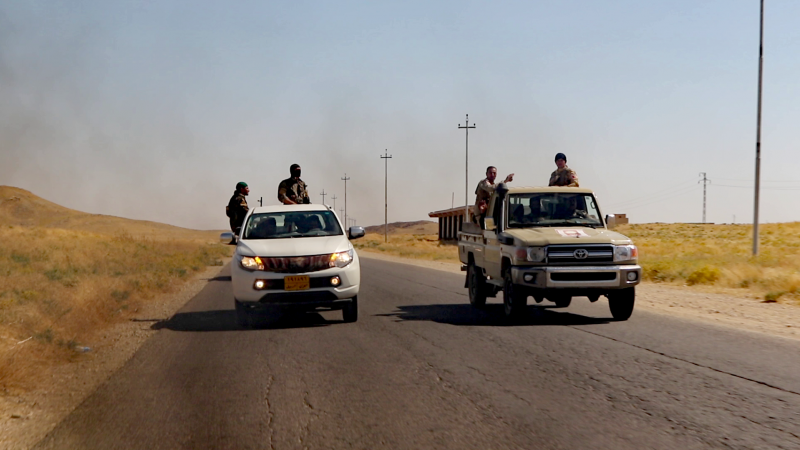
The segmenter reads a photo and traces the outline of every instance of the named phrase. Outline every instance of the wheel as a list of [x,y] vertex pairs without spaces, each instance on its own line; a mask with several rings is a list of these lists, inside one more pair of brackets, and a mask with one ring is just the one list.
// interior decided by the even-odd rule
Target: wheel
[[623,289],[614,291],[608,294],[610,312],[615,320],[622,321],[627,320],[633,312],[635,300],[635,288],[633,287]]
[[343,321],[346,323],[352,323],[357,321],[358,317],[358,307],[357,296],[352,298],[350,302],[342,309],[343,315]]
[[504,307],[504,311],[507,318],[518,318],[523,313],[527,306],[527,295],[520,291],[518,287],[513,283],[510,271],[504,277],[503,297]]
[[252,327],[251,314],[247,307],[243,304],[237,300],[235,300],[235,308],[237,324],[241,327],[246,328]]
[[474,264],[469,264],[467,270],[467,278],[469,298],[470,304],[475,307],[480,308],[485,306],[487,297],[486,292],[486,279],[479,268],[475,267]]
[[571,303],[572,297],[567,295],[559,295],[549,299],[555,303],[556,307],[560,308],[564,308],[568,307]]

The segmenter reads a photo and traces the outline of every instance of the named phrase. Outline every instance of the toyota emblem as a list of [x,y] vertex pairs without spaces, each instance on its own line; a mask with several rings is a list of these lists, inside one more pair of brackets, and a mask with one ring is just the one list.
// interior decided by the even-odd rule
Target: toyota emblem
[[577,259],[581,259],[580,260],[588,258],[589,254],[589,252],[585,249],[578,249],[573,252],[573,256]]

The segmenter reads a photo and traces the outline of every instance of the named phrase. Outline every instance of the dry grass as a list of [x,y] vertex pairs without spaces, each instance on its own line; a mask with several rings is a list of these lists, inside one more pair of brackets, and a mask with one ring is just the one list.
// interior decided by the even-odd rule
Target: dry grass
[[389,236],[389,242],[385,243],[383,234],[367,234],[364,238],[352,241],[356,249],[404,257],[427,260],[451,262],[459,262],[457,246],[453,242],[441,243],[436,234],[394,234]]
[[95,342],[98,335],[116,323],[129,319],[143,303],[154,299],[156,295],[176,290],[195,273],[210,265],[222,265],[232,248],[216,243],[220,232],[189,230],[158,223],[91,214],[68,209],[42,199],[27,191],[0,185],[0,393],[35,388],[60,364],[79,358],[85,343]]
[[[632,238],[640,249],[640,260],[646,281],[678,285],[685,285],[725,292],[735,290],[741,294],[757,296],[767,302],[800,303],[800,223],[762,224],[760,230],[760,255],[752,258],[752,226],[744,225],[641,224],[619,226],[616,230]],[[357,249],[417,259],[458,262],[457,247],[453,244],[439,244],[436,234],[390,235],[388,244],[383,242],[383,235],[369,234],[362,239],[354,242]]]
[[633,239],[640,249],[640,261],[643,267],[645,280],[682,285],[702,285],[722,289],[738,289],[761,297],[768,302],[781,299],[791,304],[800,297],[800,223],[781,223],[760,225],[759,257],[752,257],[752,226],[744,225],[641,224],[620,226],[617,230]]

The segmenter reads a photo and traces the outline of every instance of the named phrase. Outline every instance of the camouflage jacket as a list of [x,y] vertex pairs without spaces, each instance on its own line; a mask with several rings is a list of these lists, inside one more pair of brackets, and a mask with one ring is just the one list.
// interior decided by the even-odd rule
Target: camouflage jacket
[[233,194],[226,208],[226,210],[230,219],[231,228],[234,229],[241,226],[245,216],[249,210],[245,195],[237,190]]
[[579,182],[578,177],[574,170],[565,165],[563,169],[558,169],[552,173],[549,182],[549,186],[579,187]]
[[490,183],[488,179],[484,179],[478,183],[475,193],[476,195],[475,205],[473,210],[475,216],[481,215],[479,208],[479,206],[483,200],[486,202],[488,207],[488,202],[491,196],[494,192],[496,187],[496,183]]
[[278,199],[282,204],[287,199],[291,200],[298,204],[309,204],[310,200],[307,191],[307,185],[300,179],[295,180],[294,178],[290,177],[281,182],[278,189]]

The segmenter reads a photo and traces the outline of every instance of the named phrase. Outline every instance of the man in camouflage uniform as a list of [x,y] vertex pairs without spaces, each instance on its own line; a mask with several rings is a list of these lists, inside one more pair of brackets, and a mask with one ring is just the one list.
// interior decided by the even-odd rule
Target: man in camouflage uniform
[[558,168],[551,175],[549,182],[549,186],[579,187],[579,182],[578,177],[574,170],[571,169],[566,165],[567,159],[564,153],[557,153],[555,157],[555,162]]
[[[476,198],[475,205],[473,209],[473,222],[478,223],[484,228],[484,220],[486,215],[486,211],[488,207],[488,202],[496,187],[495,181],[497,174],[497,169],[493,166],[489,166],[486,171],[486,178],[479,182],[475,192],[476,194]],[[507,183],[513,180],[514,173],[511,173],[505,178],[504,182]]]
[[301,171],[301,167],[297,164],[293,164],[290,168],[290,172],[291,176],[280,183],[278,190],[278,200],[283,204],[311,204],[307,190],[307,185],[300,179]]
[[[242,226],[245,217],[249,209],[245,196],[249,195],[249,186],[244,182],[240,182],[236,184],[236,189],[231,198],[226,208],[226,213],[230,220],[230,226],[233,233],[236,234],[236,230]],[[232,242],[235,243],[235,236]]]

